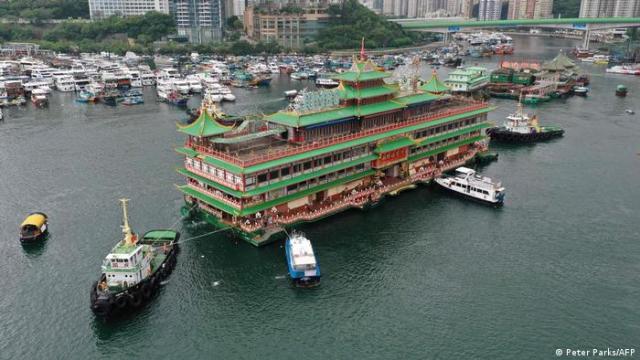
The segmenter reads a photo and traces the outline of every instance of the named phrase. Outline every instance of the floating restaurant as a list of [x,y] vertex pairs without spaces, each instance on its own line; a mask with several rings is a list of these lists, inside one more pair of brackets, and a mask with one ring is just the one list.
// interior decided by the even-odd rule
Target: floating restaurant
[[176,170],[187,179],[178,189],[184,193],[186,204],[182,212],[201,218],[219,228],[230,228],[243,239],[255,245],[267,243],[293,225],[318,220],[350,208],[362,208],[376,203],[386,195],[413,188],[471,160],[479,153],[487,150],[487,114],[493,109],[486,103],[444,93],[436,79],[421,87],[416,81],[387,84],[384,79],[390,76],[361,55],[349,71],[333,76],[341,84],[335,89],[303,93],[287,109],[270,115],[229,121],[228,117],[203,109],[199,117],[190,125],[179,126],[178,130],[187,136],[185,144],[175,150],[185,156],[184,166]]

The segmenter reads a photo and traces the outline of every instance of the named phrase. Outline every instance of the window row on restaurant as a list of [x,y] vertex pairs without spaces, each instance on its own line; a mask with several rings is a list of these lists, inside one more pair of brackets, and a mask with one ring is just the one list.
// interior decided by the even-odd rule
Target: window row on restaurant
[[185,161],[185,165],[193,167],[197,170],[201,171],[210,175],[214,178],[217,178],[227,183],[242,185],[242,177],[226,171],[215,167],[205,163],[197,159],[187,157]]
[[478,117],[466,119],[450,122],[446,124],[439,125],[416,131],[413,134],[414,139],[419,139],[438,134],[443,132],[455,130],[456,129],[474,124],[478,121]]
[[348,149],[333,153],[322,155],[294,163],[285,165],[262,172],[251,176],[247,176],[246,181],[246,190],[250,190],[258,186],[264,186],[274,182],[285,180],[291,177],[320,170],[326,167],[338,164],[347,161],[354,160],[368,154],[365,146],[362,146],[354,148]]

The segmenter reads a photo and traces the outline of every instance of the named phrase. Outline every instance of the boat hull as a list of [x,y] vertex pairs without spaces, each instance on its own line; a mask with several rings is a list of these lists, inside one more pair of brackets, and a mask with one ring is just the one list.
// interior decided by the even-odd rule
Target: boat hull
[[474,201],[480,204],[487,205],[495,207],[502,207],[504,204],[504,196],[495,201],[486,200],[466,194],[466,193],[454,190],[442,184],[436,179],[434,182],[439,185],[437,186],[442,189],[447,191],[448,193],[452,193],[466,199]]
[[107,318],[132,311],[145,305],[159,290],[161,285],[161,281],[165,280],[172,272],[177,262],[177,255],[179,251],[179,247],[178,243],[180,236],[179,232],[174,242],[164,260],[152,274],[140,283],[119,292],[103,295],[98,292],[98,282],[93,283],[90,293],[90,308],[97,317]]
[[45,231],[33,236],[21,236],[20,239],[21,244],[26,244],[24,245],[37,243],[42,241],[45,240],[48,234],[48,230],[45,230]]
[[491,139],[499,142],[514,143],[530,143],[547,140],[563,136],[565,130],[559,129],[546,129],[540,132],[524,134],[510,131],[502,127],[493,128],[487,129],[487,133],[491,138]]
[[[292,283],[294,286],[304,288],[309,288],[317,286],[320,284],[320,275],[307,275],[302,271],[296,271],[292,266],[292,261],[290,251],[290,246],[289,239],[287,239],[285,245],[286,255],[289,275]],[[316,269],[316,274],[319,274],[319,269]]]

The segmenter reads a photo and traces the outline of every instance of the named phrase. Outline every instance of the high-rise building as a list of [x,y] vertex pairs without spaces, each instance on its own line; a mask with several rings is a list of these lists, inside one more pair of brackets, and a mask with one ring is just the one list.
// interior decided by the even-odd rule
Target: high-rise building
[[474,3],[474,0],[460,0],[462,1],[461,10],[461,16],[467,18],[471,18],[472,16],[473,7]]
[[545,18],[553,18],[553,0],[536,0],[535,2],[533,16],[534,19]]
[[499,0],[479,0],[479,11],[478,20],[499,20],[501,17],[501,10],[502,2]]
[[251,5],[247,7],[244,16],[244,23],[248,37],[253,40],[267,42],[276,42],[286,48],[297,49],[303,47],[306,41],[312,40],[320,30],[328,24],[329,16],[326,11],[327,7],[306,7],[304,13],[283,13],[276,11],[269,11],[263,8],[258,9]]
[[635,17],[640,16],[640,0],[581,0],[580,17],[596,18],[597,17]]
[[508,7],[508,19],[521,19],[548,18],[552,17],[553,0],[509,0]]
[[224,13],[223,4],[221,0],[173,0],[171,11],[176,21],[177,30],[179,35],[186,36],[190,42],[197,43],[203,43],[221,39]]
[[155,11],[167,14],[169,13],[169,0],[89,0],[89,4],[90,18],[93,20],[106,18],[114,15],[121,16],[128,16],[143,15],[148,12]]

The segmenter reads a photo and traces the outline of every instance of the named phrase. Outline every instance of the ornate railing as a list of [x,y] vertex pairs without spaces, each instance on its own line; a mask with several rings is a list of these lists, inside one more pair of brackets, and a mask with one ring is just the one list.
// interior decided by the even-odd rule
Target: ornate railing
[[241,167],[246,167],[288,156],[297,154],[333,145],[344,142],[378,134],[424,122],[434,120],[445,117],[458,115],[464,113],[482,109],[488,106],[485,102],[479,102],[471,105],[428,114],[410,117],[407,121],[400,122],[362,131],[357,133],[339,136],[316,141],[296,147],[289,147],[285,149],[275,150],[268,150],[258,153],[252,154],[248,159],[241,159],[237,156],[221,151],[216,150],[206,146],[200,145],[187,141],[186,146],[192,148],[201,153],[209,155]]

